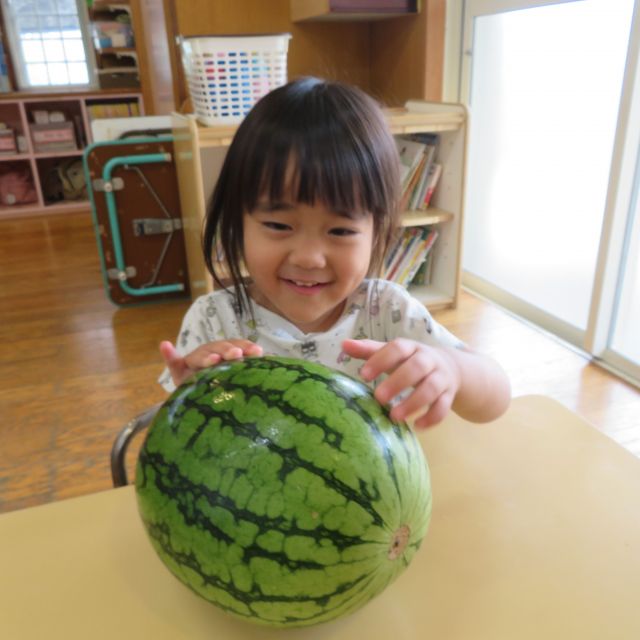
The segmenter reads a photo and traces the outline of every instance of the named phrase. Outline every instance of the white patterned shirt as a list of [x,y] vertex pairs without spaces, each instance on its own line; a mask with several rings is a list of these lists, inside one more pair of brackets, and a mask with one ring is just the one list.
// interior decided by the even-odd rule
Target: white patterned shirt
[[[385,342],[401,337],[412,339],[430,345],[463,348],[464,344],[434,320],[424,305],[414,298],[402,287],[386,280],[370,279],[364,281],[348,299],[342,315],[328,331],[306,334],[284,318],[252,301],[253,314],[241,314],[234,288],[215,291],[197,298],[185,315],[175,348],[180,355],[186,355],[205,343],[229,339],[247,339],[261,346],[265,355],[287,356],[318,362],[357,378],[364,361],[348,357],[340,347],[345,339],[370,339]],[[169,393],[176,388],[166,368],[158,380]]]

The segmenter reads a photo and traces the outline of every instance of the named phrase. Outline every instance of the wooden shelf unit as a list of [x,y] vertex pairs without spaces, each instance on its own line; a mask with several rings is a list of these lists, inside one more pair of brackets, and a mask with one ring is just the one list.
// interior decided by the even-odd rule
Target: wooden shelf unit
[[[0,154],[0,171],[4,171],[16,164],[27,166],[37,199],[29,204],[10,204],[0,200],[0,218],[6,218],[64,212],[89,208],[88,200],[52,201],[47,200],[43,183],[48,172],[61,162],[76,157],[80,160],[85,146],[93,141],[91,123],[94,118],[89,111],[93,105],[107,105],[115,103],[135,103],[141,116],[145,113],[141,94],[124,92],[120,93],[110,91],[67,94],[26,93],[14,94],[5,94],[0,97],[0,120],[12,128],[16,137],[20,136],[24,138],[27,151],[11,154]],[[62,111],[65,115],[66,120],[73,123],[76,145],[74,149],[36,151],[30,125],[34,123],[33,112],[37,110]]]
[[[310,75],[355,84],[388,106],[403,106],[408,99],[441,100],[446,6],[445,0],[420,0],[416,13],[404,13],[391,19],[372,20],[369,13],[366,20],[296,20],[292,14],[292,0],[237,0],[231,2],[198,2],[198,11],[187,1],[164,0],[174,8],[171,35],[188,37],[206,34],[241,34],[292,33],[287,59],[288,77],[292,79],[302,75]],[[175,69],[177,105],[181,105],[189,96],[186,84],[179,69]],[[318,0],[301,0],[302,8],[318,4]],[[352,0],[352,4],[367,8],[368,0]],[[181,107],[174,110],[186,111]]]
[[[108,87],[127,92],[136,91],[142,94],[147,115],[169,115],[176,107],[174,94],[172,62],[170,52],[173,47],[173,39],[167,31],[167,25],[175,4],[175,0],[94,0],[89,10],[89,18],[92,23],[102,20],[109,20],[109,16],[117,17],[118,13],[125,12],[129,15],[133,34],[133,46],[110,46],[93,46],[101,85],[106,91]],[[197,17],[198,11],[192,12]]]
[[[99,82],[101,88],[118,88],[122,90],[132,89],[141,90],[141,82],[138,63],[137,42],[130,2],[93,2],[89,9],[89,17],[92,30],[96,30],[92,35],[93,39],[93,45],[97,66],[96,70]],[[108,43],[103,45],[97,36],[97,25],[117,24],[118,18],[126,13],[129,23],[122,23],[122,28],[129,27],[132,40],[129,44]],[[108,40],[105,36],[104,40]]]
[[[410,292],[432,309],[457,306],[460,281],[461,246],[464,206],[464,179],[466,156],[467,113],[463,105],[410,100],[404,108],[388,110],[387,115],[391,131],[396,135],[423,132],[436,132],[441,135],[438,155],[443,171],[430,208],[425,211],[407,212],[403,217],[402,226],[417,226],[438,225],[439,236],[433,250],[432,284],[422,287],[410,288]],[[196,297],[213,290],[213,281],[204,264],[201,248],[201,233],[207,201],[213,189],[228,147],[237,127],[204,127],[198,124],[195,117],[190,115],[173,114],[173,134],[184,231],[192,295]]]
[[426,226],[430,226],[452,221],[454,218],[454,214],[450,212],[439,209],[435,207],[429,207],[429,209],[425,211],[406,211],[403,216],[401,222],[401,226],[405,227]]
[[418,0],[290,0],[291,12],[291,18],[294,22],[307,21],[366,21],[387,19],[418,13]]

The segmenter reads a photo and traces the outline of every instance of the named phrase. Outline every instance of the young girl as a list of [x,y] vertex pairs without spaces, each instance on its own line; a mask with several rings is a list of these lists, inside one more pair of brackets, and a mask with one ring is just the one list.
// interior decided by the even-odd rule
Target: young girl
[[361,378],[375,388],[375,397],[382,403],[393,403],[392,418],[400,420],[418,416],[414,424],[420,428],[440,422],[451,408],[465,419],[480,422],[495,419],[507,408],[510,397],[509,383],[502,369],[490,359],[472,351],[432,319],[426,308],[395,283],[369,277],[379,268],[397,220],[399,198],[398,152],[380,107],[358,88],[305,77],[274,90],[257,103],[239,127],[230,146],[208,209],[203,238],[205,261],[216,282],[223,286],[214,255],[220,245],[227,261],[233,286],[199,297],[187,312],[175,347],[168,340],[159,346],[167,368],[159,380],[169,392],[196,371],[224,360],[265,354],[282,355],[316,361]]

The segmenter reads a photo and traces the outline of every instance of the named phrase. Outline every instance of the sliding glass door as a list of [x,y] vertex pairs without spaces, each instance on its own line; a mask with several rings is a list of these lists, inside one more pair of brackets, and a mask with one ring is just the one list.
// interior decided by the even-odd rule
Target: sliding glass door
[[[632,362],[640,367],[640,218],[638,196],[636,191],[634,199],[632,214],[629,219],[629,228],[625,239],[627,243],[624,253],[624,259],[620,273],[620,279],[617,303],[613,320],[613,329],[609,346],[612,352]],[[638,176],[636,176],[636,186],[638,183]]]
[[[633,329],[640,324],[638,238],[640,223],[629,207],[623,212],[620,195],[633,184],[620,180],[622,146],[629,140],[621,129],[629,126],[631,94],[635,79],[632,28],[634,0],[585,0],[557,2],[529,0],[465,0],[464,5],[460,99],[471,107],[463,269],[463,283],[600,358],[607,359],[614,353],[640,361],[640,339]],[[622,239],[609,218],[616,215],[627,237]],[[601,277],[609,269],[609,278]]]

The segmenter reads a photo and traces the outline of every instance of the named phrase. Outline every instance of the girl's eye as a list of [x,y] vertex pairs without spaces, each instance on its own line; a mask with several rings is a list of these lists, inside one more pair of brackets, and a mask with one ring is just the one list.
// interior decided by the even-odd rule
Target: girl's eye
[[270,221],[267,221],[262,223],[266,228],[277,231],[286,231],[290,230],[290,226],[282,223]]
[[344,237],[354,235],[358,232],[353,229],[343,228],[333,228],[335,229],[331,229],[330,233],[333,235]]

